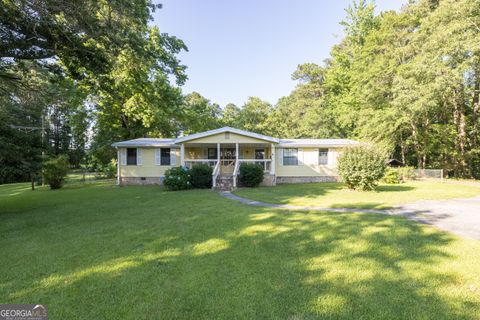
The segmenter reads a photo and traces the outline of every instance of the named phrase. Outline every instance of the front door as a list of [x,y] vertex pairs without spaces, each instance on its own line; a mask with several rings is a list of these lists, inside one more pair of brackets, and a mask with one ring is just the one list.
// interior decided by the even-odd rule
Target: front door
[[235,153],[235,148],[221,148],[221,157],[220,155],[221,160],[234,160],[236,157]]
[[[265,149],[255,149],[255,159],[260,160],[264,160],[265,158]],[[256,162],[256,164],[261,165],[264,169],[265,171],[265,162],[263,161],[260,161]]]

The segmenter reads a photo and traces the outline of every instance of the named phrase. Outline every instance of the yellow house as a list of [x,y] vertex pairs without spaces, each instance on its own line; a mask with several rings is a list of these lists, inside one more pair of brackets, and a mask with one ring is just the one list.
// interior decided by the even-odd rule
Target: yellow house
[[357,144],[356,141],[344,139],[281,139],[229,127],[225,127],[173,139],[143,138],[113,143],[118,152],[118,185],[135,184],[161,184],[166,170],[175,166],[182,166],[191,167],[197,163],[206,163],[213,168],[213,188],[220,184],[228,189],[237,187],[237,177],[239,173],[240,164],[245,162],[256,163],[263,166],[265,175],[263,185],[274,185],[278,183],[289,183],[337,181],[336,160],[339,151],[346,146]]

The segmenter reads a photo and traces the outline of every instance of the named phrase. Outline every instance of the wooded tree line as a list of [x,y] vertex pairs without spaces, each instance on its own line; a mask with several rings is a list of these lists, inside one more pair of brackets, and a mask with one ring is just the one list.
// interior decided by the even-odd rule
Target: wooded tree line
[[234,126],[282,137],[350,138],[374,142],[384,147],[392,156],[407,164],[421,168],[443,168],[450,176],[480,178],[479,113],[480,78],[480,0],[421,0],[409,2],[400,12],[390,11],[375,15],[374,4],[363,1],[354,2],[347,10],[347,18],[341,23],[344,27],[344,36],[340,43],[332,48],[330,56],[323,65],[308,63],[300,65],[291,77],[299,82],[294,92],[280,99],[274,107],[253,97],[240,109],[230,106],[224,109],[223,119]]
[[421,168],[445,168],[450,175],[480,178],[479,113],[480,75],[480,0],[413,0],[399,12],[390,11],[375,15],[373,3],[362,0],[354,2],[346,11],[347,15],[343,23],[344,35],[339,44],[333,47],[329,58],[321,65],[302,63],[291,77],[299,83],[293,91],[273,105],[253,96],[241,106],[230,104],[222,107],[197,93],[183,94],[180,88],[186,79],[186,68],[178,58],[178,53],[188,49],[184,42],[150,25],[153,11],[161,8],[148,0],[83,1],[79,3],[66,0],[1,0],[0,17],[0,183],[28,180],[31,174],[39,171],[42,151],[48,156],[67,154],[73,167],[82,165],[103,166],[116,156],[110,145],[114,141],[142,137],[171,137],[215,128],[225,125],[281,137],[350,138],[375,142],[387,149],[392,157]]

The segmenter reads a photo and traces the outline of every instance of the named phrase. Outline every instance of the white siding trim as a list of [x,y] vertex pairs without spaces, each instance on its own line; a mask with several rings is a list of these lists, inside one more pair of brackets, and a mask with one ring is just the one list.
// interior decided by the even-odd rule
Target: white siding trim
[[170,165],[172,166],[176,166],[176,154],[174,149],[170,148]]
[[120,151],[120,164],[123,166],[127,165],[126,164],[126,152],[127,152],[126,148],[122,148]]
[[155,165],[159,166],[160,164],[161,166],[161,150],[160,148],[156,148],[155,151]]

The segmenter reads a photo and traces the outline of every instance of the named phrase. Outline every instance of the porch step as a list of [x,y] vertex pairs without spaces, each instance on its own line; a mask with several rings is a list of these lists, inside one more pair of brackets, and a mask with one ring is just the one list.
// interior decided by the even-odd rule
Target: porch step
[[214,189],[221,191],[232,191],[233,189],[233,175],[219,175],[217,178],[216,184],[216,188]]

